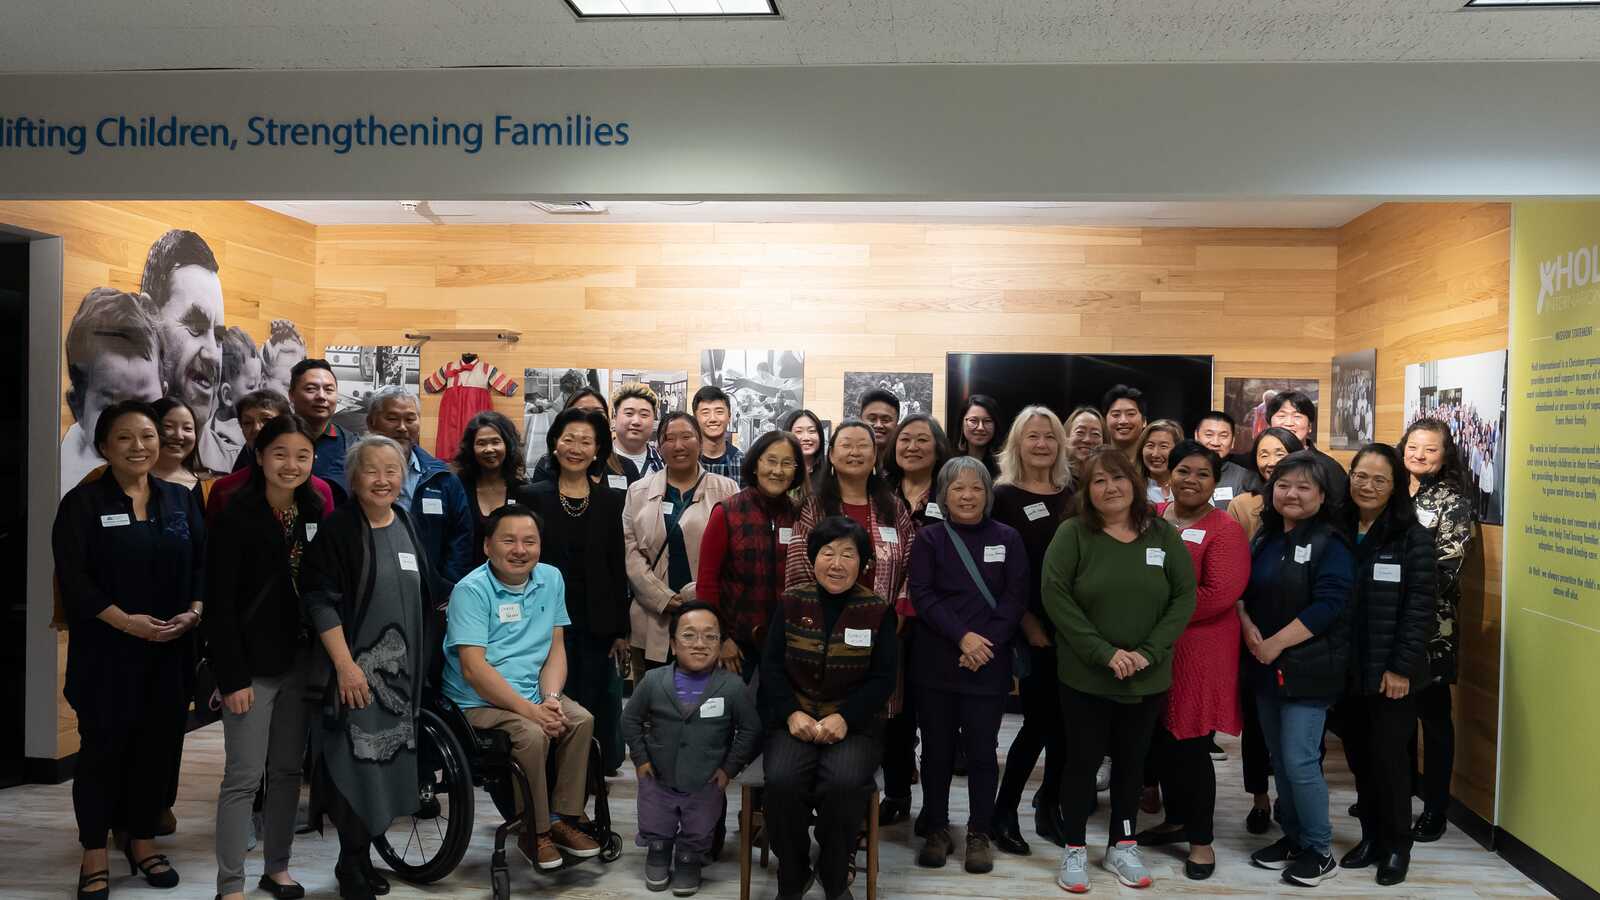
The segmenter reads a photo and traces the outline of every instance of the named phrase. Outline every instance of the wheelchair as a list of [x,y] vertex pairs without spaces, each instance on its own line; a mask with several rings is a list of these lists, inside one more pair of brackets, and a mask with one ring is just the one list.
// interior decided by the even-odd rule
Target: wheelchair
[[[476,808],[476,787],[484,787],[505,821],[496,828],[491,866],[493,900],[509,900],[510,877],[505,848],[508,837],[528,828],[526,817],[516,815],[514,790],[531,798],[527,775],[512,755],[509,735],[499,730],[474,728],[457,705],[437,694],[422,705],[416,724],[419,769],[418,810],[409,817],[399,819],[373,841],[379,855],[397,876],[412,884],[431,884],[450,874],[461,863],[472,838]],[[586,792],[595,798],[595,811],[591,821],[577,826],[602,847],[598,859],[607,864],[621,857],[622,837],[612,829],[599,744],[591,741]],[[531,815],[532,803],[527,803],[524,811]],[[575,863],[570,857],[563,868]]]

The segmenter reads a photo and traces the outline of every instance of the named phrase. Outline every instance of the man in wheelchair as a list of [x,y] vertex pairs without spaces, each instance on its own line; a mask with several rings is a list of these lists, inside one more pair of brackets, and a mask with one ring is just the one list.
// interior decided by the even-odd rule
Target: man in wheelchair
[[[508,505],[492,512],[485,525],[484,548],[488,561],[461,578],[451,595],[445,643],[443,694],[460,707],[473,728],[503,730],[510,738],[512,752],[527,777],[533,804],[533,815],[517,840],[520,852],[541,870],[555,870],[563,865],[562,852],[582,859],[599,855],[600,845],[576,826],[584,806],[593,718],[587,710],[562,694],[568,671],[561,629],[570,625],[562,576],[553,566],[539,563],[542,523],[534,512],[520,505]],[[553,795],[548,789],[546,761],[552,745],[557,776]],[[525,798],[516,796],[517,814],[523,815]]]

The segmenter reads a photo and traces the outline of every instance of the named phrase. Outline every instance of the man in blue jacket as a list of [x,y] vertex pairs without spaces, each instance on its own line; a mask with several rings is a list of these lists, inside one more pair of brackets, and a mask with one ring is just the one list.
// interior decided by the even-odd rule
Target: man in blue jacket
[[375,391],[368,400],[367,423],[370,432],[391,438],[399,443],[408,460],[408,471],[399,501],[408,512],[433,566],[452,588],[472,567],[473,557],[471,545],[475,523],[471,506],[461,482],[445,463],[430,454],[420,446],[420,403],[418,397],[397,385],[387,385]]

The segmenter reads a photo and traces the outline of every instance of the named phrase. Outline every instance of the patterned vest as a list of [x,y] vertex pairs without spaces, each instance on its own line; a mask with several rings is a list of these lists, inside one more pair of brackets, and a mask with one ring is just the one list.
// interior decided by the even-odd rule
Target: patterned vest
[[774,501],[766,499],[757,488],[748,488],[722,502],[728,530],[728,545],[720,573],[723,614],[738,641],[755,641],[757,629],[764,630],[770,620],[784,580],[784,562],[788,547],[778,544],[779,529],[792,529],[795,521],[794,511],[786,496]]
[[823,633],[825,618],[819,585],[812,583],[789,589],[782,597],[782,613],[786,639],[785,669],[791,683],[798,708],[817,720],[836,713],[842,702],[864,677],[870,666],[872,646],[850,646],[845,639],[846,629],[870,631],[874,640],[884,616],[892,614],[892,604],[860,585],[853,586],[831,632]]

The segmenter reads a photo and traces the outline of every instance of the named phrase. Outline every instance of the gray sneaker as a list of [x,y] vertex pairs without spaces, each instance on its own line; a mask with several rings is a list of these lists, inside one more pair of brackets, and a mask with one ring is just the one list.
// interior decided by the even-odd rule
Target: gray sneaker
[[1087,870],[1087,850],[1085,846],[1069,846],[1066,849],[1058,870],[1058,886],[1071,893],[1087,893],[1089,889]]
[[669,841],[651,841],[648,845],[647,856],[645,864],[645,884],[650,891],[664,891],[671,880],[671,868],[673,852],[673,844]]
[[1105,868],[1112,872],[1126,886],[1136,888],[1146,888],[1154,882],[1152,877],[1142,861],[1138,845],[1134,840],[1123,841],[1108,849],[1104,862]]

